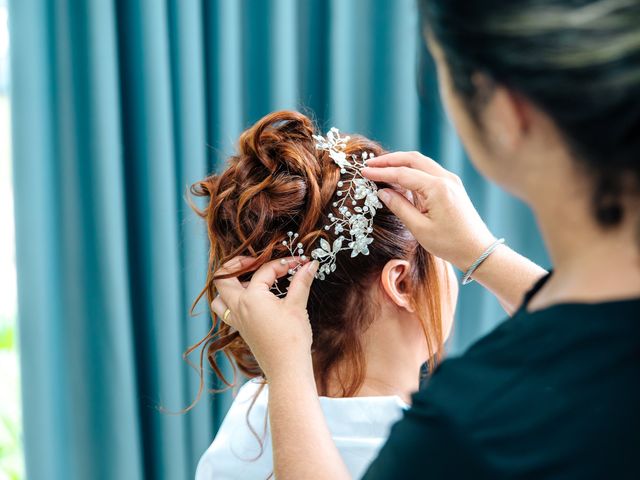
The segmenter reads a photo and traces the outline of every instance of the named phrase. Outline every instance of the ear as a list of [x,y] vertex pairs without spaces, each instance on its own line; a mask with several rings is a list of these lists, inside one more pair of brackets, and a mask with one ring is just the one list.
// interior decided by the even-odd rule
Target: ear
[[381,283],[384,291],[388,298],[396,305],[412,313],[415,311],[411,303],[411,298],[410,293],[407,288],[407,275],[409,274],[411,266],[408,261],[399,259],[393,259],[386,263],[381,274]]
[[475,74],[473,81],[482,96],[482,92],[491,91],[486,105],[482,110],[483,124],[487,130],[493,145],[497,147],[507,155],[518,149],[526,135],[530,124],[530,111],[528,102],[522,97],[504,86],[496,85],[492,87],[486,83],[490,81],[482,74]]

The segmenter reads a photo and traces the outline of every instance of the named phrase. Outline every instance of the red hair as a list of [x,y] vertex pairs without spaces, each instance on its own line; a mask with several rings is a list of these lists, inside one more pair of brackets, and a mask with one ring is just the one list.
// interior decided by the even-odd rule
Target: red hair
[[[241,135],[237,154],[229,158],[227,168],[192,185],[191,194],[209,200],[204,209],[194,209],[206,222],[210,244],[208,276],[204,287],[191,310],[205,297],[210,305],[216,294],[214,283],[217,267],[238,255],[256,256],[258,265],[290,254],[281,242],[287,239],[287,231],[299,232],[299,240],[310,250],[321,236],[333,241],[332,232],[323,231],[332,208],[340,172],[326,152],[316,150],[312,135],[316,133],[312,121],[307,117],[294,111],[280,111],[265,116]],[[326,396],[330,375],[337,376],[341,396],[354,396],[362,386],[366,371],[362,341],[363,335],[375,317],[376,307],[372,302],[372,287],[379,287],[380,274],[388,261],[395,258],[407,259],[412,263],[406,286],[423,328],[432,367],[442,351],[441,291],[436,260],[420,246],[395,215],[384,206],[375,213],[370,254],[353,257],[345,253],[338,254],[336,271],[322,281],[316,281],[312,284],[308,307],[313,336],[313,361],[320,394]],[[201,345],[200,360],[201,385],[196,403],[203,389],[203,362],[204,356],[220,380],[228,386],[234,386],[236,366],[248,378],[263,376],[262,371],[242,337],[225,324],[211,310],[212,326],[207,336],[186,351],[185,357]],[[345,153],[361,155],[365,151],[379,155],[385,152],[379,144],[360,136],[351,136]],[[231,359],[234,366],[234,381],[225,378],[215,357],[220,351]],[[241,279],[250,277],[250,272],[242,272]]]

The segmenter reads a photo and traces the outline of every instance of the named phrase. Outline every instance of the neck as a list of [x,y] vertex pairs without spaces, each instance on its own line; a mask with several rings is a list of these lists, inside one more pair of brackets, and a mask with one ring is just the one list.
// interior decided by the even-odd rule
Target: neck
[[[421,327],[415,318],[406,318],[405,314],[397,310],[389,311],[383,306],[379,315],[365,333],[362,340],[366,370],[363,384],[355,396],[385,396],[398,395],[405,403],[410,403],[410,395],[419,389],[420,369],[425,360],[426,353],[426,341]],[[328,391],[329,397],[341,391],[338,375],[332,375],[329,380]],[[338,372],[342,366],[338,365]]]
[[411,400],[411,394],[418,390],[421,366],[424,362],[424,347],[417,342],[413,345],[407,344],[403,346],[390,346],[388,342],[371,343],[367,348],[366,355],[367,372],[364,383],[357,396],[370,396],[397,395],[408,404]]
[[529,309],[534,310],[558,303],[570,301],[576,301],[589,303],[640,297],[640,246],[637,239],[637,207],[627,206],[625,220],[621,225],[610,228],[603,228],[597,224],[589,208],[589,196],[583,192],[569,191],[559,200],[558,195],[546,197],[556,199],[552,202],[543,202],[533,207],[554,267],[554,274],[541,291],[532,300]]

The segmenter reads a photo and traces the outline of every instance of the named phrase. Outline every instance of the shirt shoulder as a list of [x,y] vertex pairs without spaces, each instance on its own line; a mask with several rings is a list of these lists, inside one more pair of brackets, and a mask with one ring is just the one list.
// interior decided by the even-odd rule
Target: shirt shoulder
[[199,480],[251,478],[267,478],[272,472],[272,460],[270,439],[267,427],[267,408],[268,400],[266,387],[258,380],[253,379],[248,381],[240,388],[213,441],[201,458],[198,464],[195,479]]
[[[390,467],[407,469],[415,455],[431,467],[425,471],[425,478],[450,478],[453,472],[461,478],[547,478],[551,476],[567,478],[639,478],[635,457],[640,446],[640,415],[637,410],[640,399],[640,323],[638,319],[639,303],[632,301],[593,305],[564,305],[529,315],[524,309],[514,318],[506,321],[460,356],[446,360],[438,367],[424,389],[414,395],[412,408],[392,431],[390,438],[367,478],[393,478],[379,473]],[[589,462],[576,462],[575,458],[590,458]]]
[[[246,383],[239,391],[213,442],[201,458],[197,469],[196,480],[267,478],[272,471],[272,449],[269,426],[267,421],[268,403],[268,387],[256,379]],[[389,396],[380,397],[320,398],[320,403],[333,439],[339,452],[353,478],[360,478],[387,438],[391,427],[402,415],[403,411],[408,407],[399,397]],[[253,429],[253,433],[249,428],[247,420]],[[259,437],[262,443],[257,442]]]

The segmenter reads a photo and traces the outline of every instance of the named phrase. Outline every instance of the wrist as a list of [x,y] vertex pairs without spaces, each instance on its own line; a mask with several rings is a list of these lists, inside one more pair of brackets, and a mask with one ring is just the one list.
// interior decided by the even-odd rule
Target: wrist
[[501,245],[505,243],[505,238],[501,238],[495,241],[478,257],[464,274],[462,280],[462,285],[465,285],[473,281],[477,270],[495,251]]
[[461,254],[453,263],[454,266],[464,274],[473,264],[486,250],[493,243],[498,239],[490,233],[488,231],[487,234],[470,241],[465,249],[459,253]]
[[509,276],[513,259],[517,254],[507,244],[502,244],[483,262],[478,267],[473,274],[473,279],[491,290],[497,279],[503,279]]
[[314,377],[313,364],[310,350],[304,350],[300,349],[296,350],[291,349],[274,359],[264,366],[263,370],[270,384],[275,382],[277,383],[282,382],[299,381],[309,379],[314,382]]

